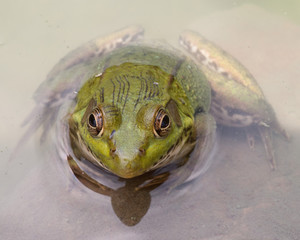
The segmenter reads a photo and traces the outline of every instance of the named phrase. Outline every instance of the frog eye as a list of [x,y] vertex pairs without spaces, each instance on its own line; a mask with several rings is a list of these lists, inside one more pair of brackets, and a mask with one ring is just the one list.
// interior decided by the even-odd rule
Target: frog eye
[[103,127],[103,115],[101,110],[97,107],[98,108],[95,108],[89,116],[87,120],[88,131],[89,131],[91,135],[95,137],[99,137],[102,136],[104,128]]
[[156,137],[163,137],[167,135],[169,133],[171,125],[170,119],[167,113],[164,109],[161,108],[156,112],[154,124],[154,128],[153,130]]

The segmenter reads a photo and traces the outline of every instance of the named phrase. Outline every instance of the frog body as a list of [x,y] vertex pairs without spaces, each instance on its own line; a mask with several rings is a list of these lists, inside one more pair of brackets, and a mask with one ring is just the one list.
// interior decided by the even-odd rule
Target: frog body
[[201,149],[213,140],[205,140],[215,132],[215,120],[220,124],[236,127],[256,126],[261,134],[272,167],[274,167],[274,155],[271,142],[272,131],[276,131],[287,137],[287,135],[278,122],[271,106],[266,100],[261,90],[252,76],[240,63],[222,50],[193,32],[184,32],[180,38],[180,42],[193,57],[167,45],[150,45],[138,40],[143,34],[142,27],[129,27],[104,38],[96,39],[72,52],[60,61],[48,75],[48,80],[40,88],[36,97],[39,103],[35,111],[40,113],[45,117],[31,125],[31,129],[37,125],[44,125],[45,132],[64,106],[69,132],[70,142],[74,155],[79,159],[86,159],[97,166],[122,178],[132,178],[173,163],[180,165],[185,164],[189,156],[194,156],[192,160],[188,160],[192,166],[197,160],[197,153],[201,154]]

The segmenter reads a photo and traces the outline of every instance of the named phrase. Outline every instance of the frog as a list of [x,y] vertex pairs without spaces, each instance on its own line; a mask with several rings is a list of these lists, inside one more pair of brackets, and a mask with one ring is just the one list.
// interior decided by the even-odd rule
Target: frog
[[[268,102],[252,74],[239,61],[219,47],[196,32],[185,30],[178,38],[183,51],[164,42],[148,42],[143,39],[144,29],[140,26],[130,26],[106,36],[94,39],[72,51],[59,61],[49,73],[45,82],[40,86],[35,97],[37,104],[31,116],[37,113],[42,116],[32,121],[28,131],[42,127],[41,138],[46,138],[50,128],[58,118],[64,127],[58,131],[65,132],[69,164],[74,172],[84,177],[84,171],[79,170],[78,162],[86,161],[102,171],[124,179],[131,179],[172,165],[186,170],[177,172],[182,176],[188,176],[199,159],[199,155],[206,151],[210,151],[218,125],[248,129],[250,127],[257,129],[261,137],[271,169],[275,169],[275,157],[272,145],[272,135],[274,131],[288,140],[288,135],[280,124],[272,107]],[[255,144],[250,131],[246,131],[250,147]]]

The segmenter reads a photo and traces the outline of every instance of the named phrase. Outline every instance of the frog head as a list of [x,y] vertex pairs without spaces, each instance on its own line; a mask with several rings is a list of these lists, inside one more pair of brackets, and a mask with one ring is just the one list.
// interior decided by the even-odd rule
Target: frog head
[[[156,66],[128,63],[109,67],[101,74],[96,75],[86,82],[77,95],[77,104],[70,118],[70,134],[74,152],[94,163],[123,178],[131,178],[165,165],[175,158],[180,157],[179,151],[187,154],[187,150],[182,151],[183,146],[190,151],[192,147],[194,112],[183,90],[174,77]],[[185,144],[189,139],[191,143],[188,149]]]

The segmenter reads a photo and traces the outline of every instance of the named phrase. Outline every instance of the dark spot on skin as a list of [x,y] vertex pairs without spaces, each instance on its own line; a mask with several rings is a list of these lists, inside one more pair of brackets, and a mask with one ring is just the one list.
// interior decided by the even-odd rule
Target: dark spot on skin
[[218,70],[218,67],[216,63],[214,62],[210,62],[209,65],[211,67],[216,71]]
[[[203,108],[199,106],[195,111],[195,114],[202,113],[204,112]],[[189,127],[188,131],[190,129]]]
[[124,35],[122,38],[123,43],[124,42],[130,37],[129,34]]
[[102,86],[100,95],[101,97],[100,96],[101,100],[102,104],[104,101],[104,89]]
[[221,74],[222,75],[226,78],[229,78],[229,73],[227,72],[222,71]]
[[168,87],[169,86],[171,86],[174,81],[174,76],[176,76],[178,71],[185,60],[186,59],[180,59],[177,63],[175,67],[173,68],[172,72],[169,77]]
[[[206,57],[198,50],[196,53],[196,57],[201,61],[205,61],[206,59]],[[191,47],[190,50],[191,52]]]

